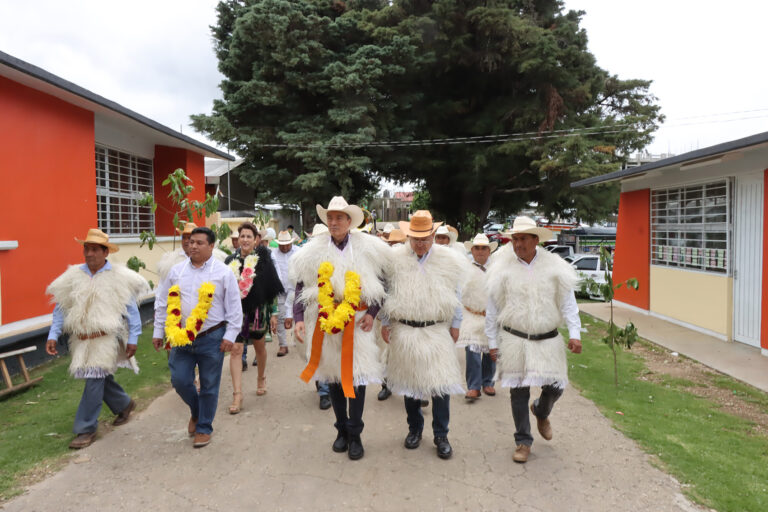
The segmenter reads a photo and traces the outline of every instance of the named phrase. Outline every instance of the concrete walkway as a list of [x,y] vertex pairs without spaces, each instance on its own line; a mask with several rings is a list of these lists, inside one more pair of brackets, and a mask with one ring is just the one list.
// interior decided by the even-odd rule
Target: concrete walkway
[[[762,356],[761,349],[737,342],[725,342],[721,340],[638,311],[614,304],[614,320],[617,325],[622,326],[631,320],[637,328],[640,336],[666,348],[679,353],[768,393],[768,357]],[[608,303],[579,303],[580,310],[604,321],[608,321],[610,317],[610,307]]]
[[368,388],[363,439],[366,457],[356,463],[330,449],[335,436],[332,410],[320,411],[314,388],[297,379],[304,363],[294,350],[280,360],[274,356],[277,346],[269,343],[268,394],[256,397],[256,369],[252,367],[244,374],[246,386],[245,410],[235,417],[225,413],[231,394],[227,360],[212,444],[202,449],[193,449],[186,428],[189,412],[173,391],[161,397],[125,425],[100,438],[88,449],[73,453],[71,462],[57,474],[31,487],[27,493],[5,504],[5,511],[150,510],[164,511],[197,510],[399,511],[403,510],[606,511],[690,511],[699,509],[682,496],[679,483],[652,465],[648,456],[615,429],[593,404],[569,388],[552,413],[554,440],[543,442],[536,433],[531,459],[523,466],[510,460],[514,448],[512,420],[507,390],[469,405],[458,395],[451,399],[451,439],[455,457],[447,461],[437,459],[430,430],[430,409],[425,409],[427,428],[420,449],[406,450],[402,444],[407,431],[402,398],[396,397],[377,402],[378,385]]

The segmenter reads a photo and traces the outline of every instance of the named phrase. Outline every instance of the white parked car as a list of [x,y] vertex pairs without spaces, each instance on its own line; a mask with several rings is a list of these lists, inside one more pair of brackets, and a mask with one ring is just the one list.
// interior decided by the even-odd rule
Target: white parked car
[[566,245],[552,245],[544,247],[546,250],[563,258],[572,257],[574,256],[574,252],[573,247]]
[[[571,264],[575,268],[580,279],[577,286],[577,291],[579,291],[581,286],[584,281],[590,278],[597,283],[601,284],[605,283],[605,270],[602,262],[598,254],[583,254],[579,255],[575,255],[574,259]],[[589,298],[596,300],[604,300],[602,294],[589,292]]]

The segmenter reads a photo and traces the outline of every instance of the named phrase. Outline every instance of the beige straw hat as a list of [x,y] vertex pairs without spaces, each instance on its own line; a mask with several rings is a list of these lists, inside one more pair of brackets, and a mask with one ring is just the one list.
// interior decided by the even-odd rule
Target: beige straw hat
[[116,245],[109,242],[109,236],[102,231],[98,229],[93,229],[93,228],[88,231],[86,238],[83,240],[76,238],[74,239],[83,246],[86,243],[91,243],[100,245],[109,249],[109,252],[114,253],[119,252],[119,246]]

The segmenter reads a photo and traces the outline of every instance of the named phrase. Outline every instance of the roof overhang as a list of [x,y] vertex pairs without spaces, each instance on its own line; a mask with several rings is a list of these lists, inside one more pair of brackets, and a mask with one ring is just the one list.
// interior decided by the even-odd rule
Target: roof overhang
[[747,137],[704,148],[639,166],[612,172],[604,175],[591,177],[572,183],[570,187],[575,188],[618,180],[624,181],[645,176],[650,172],[672,169],[676,168],[681,171],[692,170],[742,158],[744,151],[757,149],[768,145],[768,131]]
[[183,148],[200,153],[207,157],[231,160],[235,160],[235,157],[174,130],[75,84],[33,65],[0,51],[0,75],[13,81],[57,98],[76,106],[122,123],[131,125],[135,130],[150,135],[156,144]]

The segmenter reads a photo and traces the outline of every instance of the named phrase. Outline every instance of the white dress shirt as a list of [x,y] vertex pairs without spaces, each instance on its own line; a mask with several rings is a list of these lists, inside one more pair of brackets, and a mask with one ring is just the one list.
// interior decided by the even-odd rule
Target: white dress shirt
[[290,252],[284,253],[278,248],[271,248],[273,260],[285,292],[278,300],[284,300],[287,308],[286,318],[293,318],[292,308],[295,292],[295,284],[288,279],[289,271],[289,264],[290,260],[299,249],[296,245],[292,245]]
[[[564,290],[559,298],[560,312],[566,323],[569,333],[569,338],[580,340],[581,330],[581,325],[578,307],[573,290]],[[489,348],[494,349],[498,348],[498,325],[497,321],[498,311],[497,306],[491,297],[489,297],[486,310],[485,332],[489,342]],[[535,265],[538,254],[537,252],[530,263],[527,263],[518,257],[518,261],[527,268],[529,272],[535,272]],[[528,333],[531,334],[541,334],[539,333]]]
[[174,285],[179,284],[181,291],[182,326],[198,302],[198,291],[201,284],[205,282],[210,282],[215,285],[214,297],[205,322],[201,327],[201,332],[223,321],[227,322],[226,331],[224,335],[225,340],[234,341],[242,327],[243,315],[238,284],[233,272],[229,267],[212,256],[199,269],[193,266],[189,258],[173,267],[157,289],[155,303],[154,338],[163,338],[165,334],[165,322],[167,315],[167,304],[168,290]]

